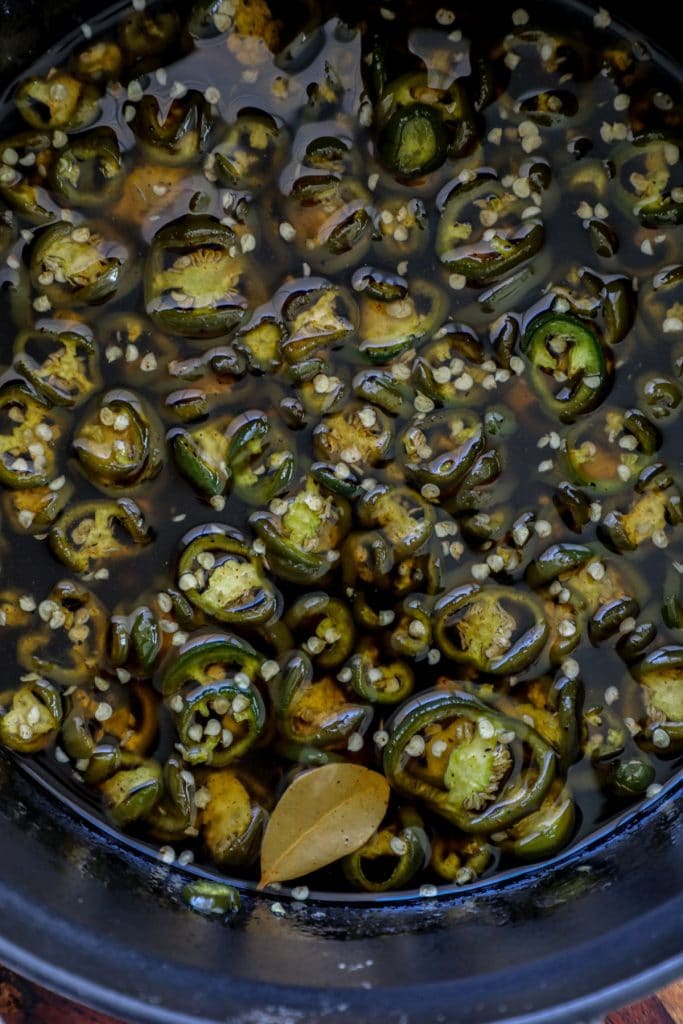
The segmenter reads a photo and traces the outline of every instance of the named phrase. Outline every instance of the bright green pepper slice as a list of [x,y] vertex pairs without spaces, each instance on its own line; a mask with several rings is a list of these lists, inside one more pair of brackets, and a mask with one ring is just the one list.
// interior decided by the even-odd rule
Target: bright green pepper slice
[[356,889],[368,892],[384,892],[402,888],[408,885],[417,872],[423,868],[429,859],[430,845],[420,817],[412,808],[400,808],[395,819],[381,826],[361,848],[343,858],[341,865],[345,878]]
[[4,705],[4,711],[0,712],[0,741],[5,747],[22,754],[34,753],[47,747],[55,737],[62,720],[62,702],[57,688],[46,679],[38,678],[24,684],[12,694],[9,700],[5,700],[5,695],[0,695],[0,705]]
[[192,604],[221,622],[245,626],[257,626],[279,617],[281,598],[275,587],[264,575],[262,559],[252,553],[248,542],[239,531],[219,524],[205,524],[188,532],[181,541],[182,549],[177,570],[179,587]]
[[[555,753],[535,730],[522,721],[499,713],[470,695],[459,691],[428,690],[418,694],[399,708],[388,724],[389,740],[384,749],[383,762],[385,774],[394,788],[407,797],[423,801],[435,812],[465,832],[474,834],[489,833],[511,826],[539,808],[552,783],[555,773]],[[520,785],[516,772],[523,774],[524,784]]]
[[195,690],[217,681],[228,681],[238,686],[240,682],[247,684],[254,681],[264,659],[247,641],[233,634],[221,631],[209,631],[203,630],[192,635],[174,654],[169,663],[163,665],[156,681],[158,688],[165,697],[172,697],[189,686]]
[[248,304],[243,289],[248,267],[247,258],[237,249],[235,233],[212,217],[201,215],[186,215],[162,228],[152,241],[145,272],[145,310],[160,329],[192,338],[211,338],[227,333],[237,326],[244,316]]
[[436,641],[443,655],[456,662],[472,665],[480,671],[496,675],[506,675],[519,672],[529,667],[541,652],[547,640],[549,631],[541,605],[533,595],[497,586],[483,586],[473,583],[454,588],[439,599],[434,607],[434,632]]
[[[54,554],[70,569],[75,572],[84,573],[105,561],[134,556],[136,546],[152,542],[152,532],[136,502],[129,498],[115,500],[98,499],[76,503],[63,513],[50,532],[49,541]],[[126,535],[125,541],[118,535],[122,529]]]
[[521,345],[531,367],[532,380],[547,408],[562,421],[571,422],[579,415],[594,409],[605,393],[609,378],[609,368],[599,338],[586,323],[573,316],[549,313],[535,318],[528,327]]

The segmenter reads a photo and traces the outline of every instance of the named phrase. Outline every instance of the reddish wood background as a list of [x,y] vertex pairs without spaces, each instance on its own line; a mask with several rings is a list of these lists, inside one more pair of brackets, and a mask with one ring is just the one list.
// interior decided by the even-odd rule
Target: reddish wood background
[[[77,1006],[21,979],[4,968],[0,967],[0,1024],[119,1024],[111,1018]],[[683,1024],[683,980],[653,996],[607,1016],[604,1024]]]

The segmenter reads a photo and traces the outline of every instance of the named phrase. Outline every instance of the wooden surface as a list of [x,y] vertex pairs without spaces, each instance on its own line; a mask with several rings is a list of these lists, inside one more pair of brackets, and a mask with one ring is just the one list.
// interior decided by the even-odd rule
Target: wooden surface
[[[0,1024],[120,1024],[109,1017],[77,1006],[21,979],[4,968],[0,967]],[[683,1024],[683,980],[653,996],[619,1011],[611,1013],[605,1018],[605,1024]]]

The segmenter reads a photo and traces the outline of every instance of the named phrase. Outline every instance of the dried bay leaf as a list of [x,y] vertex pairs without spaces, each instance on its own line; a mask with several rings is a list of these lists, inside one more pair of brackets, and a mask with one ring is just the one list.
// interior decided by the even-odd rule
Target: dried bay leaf
[[287,789],[271,814],[264,836],[261,851],[261,889],[272,882],[292,880],[323,867],[360,848],[378,828],[386,812],[390,792],[388,782],[384,776],[365,767],[346,763],[331,763],[302,773]]

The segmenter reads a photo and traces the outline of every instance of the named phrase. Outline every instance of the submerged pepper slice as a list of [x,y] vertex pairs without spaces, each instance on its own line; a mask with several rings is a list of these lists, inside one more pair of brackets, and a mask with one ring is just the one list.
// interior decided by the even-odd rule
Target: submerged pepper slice
[[36,77],[26,80],[18,89],[15,96],[15,103],[20,114],[31,127],[39,129],[77,131],[89,125],[98,117],[100,110],[100,91],[95,85],[81,81],[67,72],[53,69],[45,77]]
[[262,835],[268,816],[264,806],[265,796],[260,787],[251,778],[230,768],[207,772],[202,778],[202,805],[200,821],[201,834],[214,862],[224,868],[234,868],[248,866],[256,860],[259,854]]
[[434,635],[442,654],[453,661],[471,665],[480,671],[496,675],[504,675],[520,672],[530,666],[542,650],[548,637],[549,630],[542,607],[532,594],[497,586],[484,586],[474,583],[455,588],[439,598],[434,609]]
[[108,225],[106,236],[93,224],[84,224],[74,227],[68,223],[60,223],[48,228],[38,236],[31,253],[30,271],[33,287],[47,298],[52,305],[69,307],[104,303],[132,283],[132,255],[128,248]]
[[23,754],[35,753],[49,745],[56,735],[62,720],[62,704],[58,689],[49,681],[40,677],[25,683],[10,695],[0,694],[0,743],[10,749]]
[[[383,762],[385,774],[394,788],[407,797],[425,802],[434,812],[450,821],[464,832],[475,834],[490,833],[509,827],[539,808],[554,778],[556,762],[554,751],[535,730],[522,721],[499,713],[470,695],[456,690],[429,690],[418,694],[399,708],[388,724],[389,740],[384,749]],[[523,776],[523,785],[519,785],[518,772]]]
[[255,626],[267,623],[280,615],[281,599],[276,587],[264,576],[262,559],[253,553],[245,537],[238,531],[220,524],[210,523],[191,530],[181,541],[182,549],[178,566],[178,585],[189,601],[201,610],[222,622],[245,626]]
[[266,710],[258,690],[248,682],[223,679],[205,683],[198,688],[184,694],[182,698],[182,709],[174,715],[182,749],[183,760],[192,765],[205,764],[220,767],[240,758],[260,738],[266,723]]
[[[144,545],[152,541],[152,532],[136,502],[129,498],[121,498],[117,501],[102,499],[76,503],[65,512],[51,529],[49,537],[50,545],[55,555],[73,572],[85,573],[96,565],[109,560],[134,556],[136,545]],[[125,534],[125,538],[120,535],[122,530]]]
[[431,413],[409,422],[399,437],[398,445],[408,479],[421,488],[429,484],[436,488],[435,497],[454,493],[485,448],[484,426],[476,413],[466,410],[445,410]]
[[645,715],[640,715],[643,731],[642,738],[648,748],[656,750],[660,755],[670,752],[674,754],[683,749],[683,646],[672,644],[658,648],[644,657],[632,670],[640,685]]
[[443,292],[430,281],[417,280],[402,294],[393,296],[390,290],[383,292],[367,287],[360,301],[359,351],[373,363],[385,363],[419,344],[439,327],[447,312],[447,304]]
[[278,426],[273,417],[262,411],[252,409],[240,414],[233,419],[227,432],[227,445],[226,460],[230,468],[234,493],[243,501],[252,506],[263,507],[286,488],[293,478],[296,466],[296,456],[291,446],[291,441]]
[[70,206],[89,208],[103,206],[116,200],[123,186],[125,172],[116,134],[110,127],[100,127],[73,137],[55,156],[50,169],[50,182],[53,189],[64,203]]
[[193,338],[214,337],[228,333],[240,322],[247,307],[244,284],[249,267],[247,258],[238,249],[234,232],[213,217],[190,214],[166,225],[155,236],[148,256],[144,279],[146,311],[160,329]]
[[0,387],[0,481],[6,488],[19,489],[43,487],[56,477],[57,470],[58,444],[64,430],[61,420],[31,388],[21,380],[10,380]]
[[155,477],[163,466],[163,445],[160,432],[153,413],[136,394],[118,388],[102,395],[97,404],[78,426],[73,441],[74,452],[88,478],[96,485],[109,492],[130,488]]
[[0,142],[0,195],[8,205],[32,223],[38,225],[47,225],[58,218],[58,208],[46,187],[46,179],[54,159],[50,136],[44,132],[31,130]]
[[101,668],[105,650],[107,627],[107,612],[99,599],[84,586],[72,580],[59,581],[38,607],[40,625],[34,629],[26,629],[17,639],[17,660],[27,671],[36,673],[64,686],[80,685],[93,678]]
[[281,675],[276,678],[273,698],[278,730],[283,739],[302,746],[310,746],[326,750],[345,750],[352,734],[364,735],[374,715],[371,705],[352,701],[343,685],[331,676],[315,677],[309,658],[303,653],[295,652],[284,667]]
[[586,323],[573,316],[548,312],[531,321],[524,337],[522,347],[531,367],[532,379],[545,406],[562,421],[571,422],[579,415],[595,408],[604,396],[609,382],[609,367],[599,338]]
[[361,848],[343,858],[341,865],[345,878],[356,889],[368,892],[384,892],[405,887],[426,864],[430,855],[430,844],[420,815],[410,807],[399,808],[396,819],[383,824]]
[[289,496],[275,499],[268,510],[254,512],[248,521],[265,545],[269,566],[275,574],[291,582],[310,585],[324,580],[332,570],[339,559],[339,547],[349,528],[350,510],[347,502],[340,496],[324,493],[314,478],[308,477],[302,486]]
[[175,652],[169,663],[164,663],[155,683],[166,698],[171,697],[188,687],[194,690],[214,682],[228,681],[237,686],[241,683],[247,686],[255,680],[264,658],[246,641],[231,633],[214,630],[201,630],[194,634]]
[[54,320],[39,322],[35,327],[23,331],[17,336],[14,347],[14,366],[49,403],[72,408],[83,403],[101,384],[98,350],[91,331],[82,324]]
[[551,787],[539,808],[517,822],[505,832],[504,836],[496,836],[496,844],[522,861],[537,861],[553,856],[569,842],[573,834],[576,820],[575,804],[570,792],[560,781],[556,781]]
[[137,138],[139,146],[146,157],[164,164],[179,165],[191,164],[200,158],[205,148],[212,125],[211,108],[200,92],[191,89],[182,97],[160,102],[157,97],[149,94],[142,97],[136,107],[131,127]]
[[[530,259],[540,250],[544,240],[544,227],[539,217],[522,219],[525,202],[506,190],[502,184],[488,174],[479,174],[470,181],[456,186],[447,197],[438,225],[435,252],[451,273],[462,275],[470,286],[483,286],[489,284]],[[487,212],[489,224],[496,225],[486,229],[482,226]]]
[[322,592],[313,592],[298,598],[284,616],[284,623],[291,632],[293,638],[318,667],[322,669],[329,669],[337,667],[349,657],[354,648],[355,630],[351,613],[345,603]]

